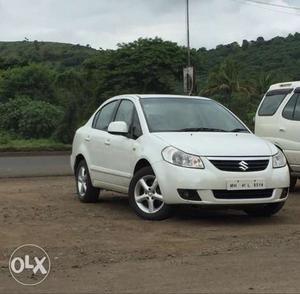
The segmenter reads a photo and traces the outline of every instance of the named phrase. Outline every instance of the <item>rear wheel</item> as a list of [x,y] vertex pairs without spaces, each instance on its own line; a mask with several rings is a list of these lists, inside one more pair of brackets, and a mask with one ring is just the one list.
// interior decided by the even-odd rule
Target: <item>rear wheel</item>
[[168,218],[170,215],[171,210],[170,206],[164,203],[158,181],[151,167],[144,167],[135,174],[131,182],[129,189],[129,201],[131,206],[137,214],[139,216],[145,219],[150,220],[162,220]]
[[275,214],[281,210],[285,203],[286,202],[278,202],[280,203],[276,203],[257,205],[244,209],[244,210],[249,216],[260,217],[269,217]]
[[86,163],[85,160],[81,160],[77,167],[75,176],[76,180],[76,185],[78,197],[81,202],[90,203],[96,202],[98,201],[99,193],[99,189],[94,187],[93,187],[90,176],[88,168]]

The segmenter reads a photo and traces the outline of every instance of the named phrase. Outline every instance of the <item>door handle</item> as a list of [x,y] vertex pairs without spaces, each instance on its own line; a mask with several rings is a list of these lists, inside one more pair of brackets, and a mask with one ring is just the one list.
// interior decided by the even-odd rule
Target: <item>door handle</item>
[[85,141],[90,142],[91,141],[91,137],[89,136],[88,135],[85,139]]
[[105,140],[104,144],[108,146],[111,144],[110,140],[108,139],[106,140]]
[[287,130],[283,127],[280,127],[279,130],[281,132],[285,132]]

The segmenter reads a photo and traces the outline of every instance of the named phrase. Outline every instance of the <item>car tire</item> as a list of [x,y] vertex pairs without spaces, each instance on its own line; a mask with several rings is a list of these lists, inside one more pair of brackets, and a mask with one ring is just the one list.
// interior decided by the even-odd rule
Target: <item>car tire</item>
[[141,169],[134,175],[131,181],[129,189],[129,202],[131,206],[138,216],[144,219],[149,220],[163,220],[169,217],[171,212],[171,207],[163,202],[163,198],[160,191],[158,182],[154,173],[150,166]]
[[293,192],[295,191],[295,189],[297,182],[298,178],[296,177],[290,176],[290,191]]
[[283,202],[267,204],[257,205],[244,209],[244,210],[249,216],[258,217],[269,217],[275,214],[280,211],[283,207],[285,203],[284,200]]
[[78,197],[81,202],[88,203],[94,203],[98,201],[100,189],[93,187],[90,176],[87,164],[85,160],[81,160],[83,161],[80,161],[76,169],[75,175],[77,192]]

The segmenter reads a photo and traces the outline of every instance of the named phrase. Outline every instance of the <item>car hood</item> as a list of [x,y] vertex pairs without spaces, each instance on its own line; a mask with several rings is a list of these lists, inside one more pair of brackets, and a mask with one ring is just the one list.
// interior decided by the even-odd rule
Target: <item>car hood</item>
[[171,133],[164,132],[160,133],[153,133],[153,135],[159,138],[167,144],[177,148],[185,152],[203,156],[270,156],[277,153],[277,148],[271,143],[263,139],[257,137],[251,133],[232,133],[192,132],[194,133],[187,132],[183,133],[177,132]]

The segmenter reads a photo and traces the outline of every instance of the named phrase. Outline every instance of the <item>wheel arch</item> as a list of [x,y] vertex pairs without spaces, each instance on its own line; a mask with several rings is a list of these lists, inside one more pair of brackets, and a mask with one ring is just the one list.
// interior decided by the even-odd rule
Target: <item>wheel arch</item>
[[148,166],[152,168],[153,169],[152,165],[150,163],[147,159],[143,158],[141,159],[139,159],[134,168],[133,174],[134,174],[140,170],[141,169],[145,167],[149,167]]
[[84,156],[82,155],[84,154],[79,153],[81,154],[77,154],[75,158],[74,165],[74,173],[76,173],[77,168],[79,164],[82,160],[86,160]]

